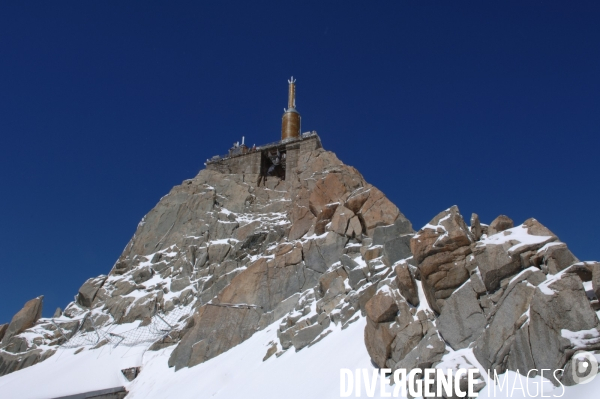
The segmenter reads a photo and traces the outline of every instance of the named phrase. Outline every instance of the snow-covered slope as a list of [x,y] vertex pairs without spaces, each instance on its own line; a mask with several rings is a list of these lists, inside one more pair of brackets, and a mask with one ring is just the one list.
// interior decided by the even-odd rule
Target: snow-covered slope
[[[366,321],[362,318],[344,330],[337,328],[328,338],[298,352],[289,351],[280,356],[262,361],[268,343],[277,339],[278,322],[255,334],[251,338],[217,357],[195,367],[183,369],[177,372],[166,365],[173,347],[145,353],[144,347],[130,348],[121,347],[85,350],[75,356],[74,350],[61,350],[49,360],[1,378],[0,389],[3,398],[40,399],[64,396],[87,390],[97,390],[123,385],[129,392],[127,398],[140,399],[159,399],[170,398],[187,399],[210,398],[278,399],[282,397],[293,399],[322,398],[331,399],[340,397],[340,369],[366,369],[370,375],[375,368],[365,348],[363,338]],[[528,398],[520,388],[518,376],[510,370],[506,376],[508,383],[502,390],[498,387],[488,386],[478,394],[480,398],[497,397]],[[563,399],[593,398],[600,389],[600,377],[589,384],[565,388]],[[121,375],[120,369],[142,365],[143,372],[131,383]],[[554,388],[546,379],[544,395],[559,396],[564,393],[561,388]],[[529,381],[531,394],[541,381],[539,377]],[[444,360],[449,362],[458,355],[465,355],[464,349],[462,353],[449,354]],[[374,397],[382,397],[378,385]],[[368,397],[363,384],[361,397]],[[392,386],[386,391],[393,393]],[[526,382],[521,376],[523,387]]]

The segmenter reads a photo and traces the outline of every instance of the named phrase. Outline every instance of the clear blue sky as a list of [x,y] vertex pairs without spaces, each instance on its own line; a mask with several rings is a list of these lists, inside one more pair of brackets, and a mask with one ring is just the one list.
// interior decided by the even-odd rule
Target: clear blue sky
[[289,75],[297,77],[297,103],[305,130],[318,130],[324,145],[387,194],[418,228],[442,210],[456,203],[467,218],[476,211],[485,223],[504,213],[519,223],[534,216],[556,233],[580,259],[600,259],[599,165],[600,97],[600,7],[597,2],[531,1],[385,1],[121,2],[34,2],[3,2],[0,8],[0,323],[7,322],[25,301],[42,294],[46,297],[44,315],[49,317],[57,306],[65,307],[86,279],[109,271],[134,232],[139,220],[175,185],[197,174],[206,158],[225,150],[243,135],[250,145],[278,140]]

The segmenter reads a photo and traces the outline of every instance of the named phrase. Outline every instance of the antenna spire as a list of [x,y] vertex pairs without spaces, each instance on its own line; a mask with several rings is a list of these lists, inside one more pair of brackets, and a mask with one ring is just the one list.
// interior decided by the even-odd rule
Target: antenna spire
[[292,75],[292,77],[288,81],[289,85],[288,102],[288,108],[295,108],[295,80]]

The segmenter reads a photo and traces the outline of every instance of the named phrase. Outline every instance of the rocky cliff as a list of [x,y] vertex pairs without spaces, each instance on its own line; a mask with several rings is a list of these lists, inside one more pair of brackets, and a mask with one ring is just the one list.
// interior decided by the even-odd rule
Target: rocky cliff
[[[26,324],[18,314],[8,327],[0,353],[0,373],[4,374],[35,363],[53,354],[57,347],[76,334],[94,334],[117,324],[147,325],[156,313],[166,318],[175,310],[189,309],[188,313],[176,320],[177,326],[150,347],[154,349],[177,345],[168,363],[177,369],[196,365],[220,354],[250,337],[253,333],[283,318],[279,343],[274,343],[268,355],[294,347],[298,350],[324,336],[330,323],[349,323],[355,320],[376,288],[375,284],[389,274],[390,265],[410,253],[408,234],[413,233],[410,223],[378,189],[368,184],[354,168],[344,165],[332,152],[317,149],[300,153],[292,178],[286,180],[270,177],[260,184],[243,174],[225,174],[212,170],[203,170],[195,177],[172,189],[140,222],[134,235],[108,275],[91,278],[81,286],[74,301],[52,319],[40,319],[41,305],[26,304],[30,316]],[[107,340],[97,339],[94,347],[105,345]],[[390,226],[384,233],[379,226]],[[395,242],[386,242],[393,235]]]
[[[594,351],[600,349],[599,288],[600,262],[580,262],[552,232],[533,218],[515,227],[511,218],[501,215],[488,226],[481,224],[476,214],[472,216],[469,228],[455,206],[439,214],[411,238],[410,245],[414,257],[398,262],[395,276],[380,282],[376,294],[365,304],[368,322],[365,332],[365,342],[373,360],[381,367],[400,369],[442,367],[458,368],[479,363],[484,369],[503,373],[507,370],[517,371],[525,375],[532,369],[567,370],[557,374],[564,385],[572,385],[569,359],[578,350]],[[421,291],[427,302],[427,306],[416,309],[414,287]]]
[[29,301],[9,324],[0,326],[0,376],[45,360],[66,342],[89,350],[131,339],[112,332],[116,326],[151,327],[158,317],[164,323],[155,336],[138,334],[129,343],[148,345],[150,350],[173,347],[168,363],[177,370],[200,364],[236,346],[276,322],[278,340],[269,343],[263,359],[291,350],[301,350],[327,337],[334,325],[343,328],[365,316],[367,321],[363,340],[374,363],[383,368],[452,367],[476,362],[496,371],[563,368],[576,349],[600,350],[599,319],[600,263],[579,261],[553,233],[533,218],[515,227],[509,217],[501,216],[487,226],[474,214],[468,227],[456,206],[442,212],[416,233],[404,215],[376,188],[366,182],[357,170],[342,163],[333,153],[320,149],[300,152],[294,170],[283,180],[271,176],[259,185],[254,176],[205,170],[171,190],[140,222],[135,233],[109,274],[91,278],[80,287],[75,300],[51,319],[41,318],[42,297]]

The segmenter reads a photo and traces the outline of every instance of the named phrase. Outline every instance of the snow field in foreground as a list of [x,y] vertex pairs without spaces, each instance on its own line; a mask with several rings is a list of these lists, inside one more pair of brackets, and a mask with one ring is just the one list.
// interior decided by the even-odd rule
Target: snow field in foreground
[[[62,350],[44,362],[0,378],[0,398],[5,399],[34,399],[51,398],[124,385],[129,392],[128,399],[153,399],[176,398],[180,399],[219,398],[231,399],[242,398],[279,399],[283,397],[287,399],[340,398],[340,369],[366,369],[370,375],[374,369],[364,344],[365,319],[361,318],[344,330],[334,327],[333,333],[314,345],[297,352],[292,348],[277,359],[274,355],[266,361],[262,361],[270,342],[276,340],[278,321],[227,352],[202,364],[176,372],[166,364],[174,346],[155,352],[144,351],[144,347],[105,347],[95,350],[87,349],[74,356],[74,350]],[[501,392],[497,386],[495,397],[493,386],[484,388],[479,394],[480,398],[496,397],[528,398],[526,390],[520,390],[517,373],[507,372],[508,384]],[[597,397],[600,387],[600,376],[591,383],[567,388],[562,398],[576,399]],[[120,369],[142,365],[142,372],[135,381],[129,382],[122,376]],[[559,396],[563,393],[561,387],[550,391],[551,385],[547,381],[544,393],[550,397]],[[541,383],[540,377],[529,380],[531,394],[535,392],[534,382]],[[378,385],[374,397],[381,397]],[[361,398],[367,397],[363,385]],[[527,380],[521,377],[524,389]]]

